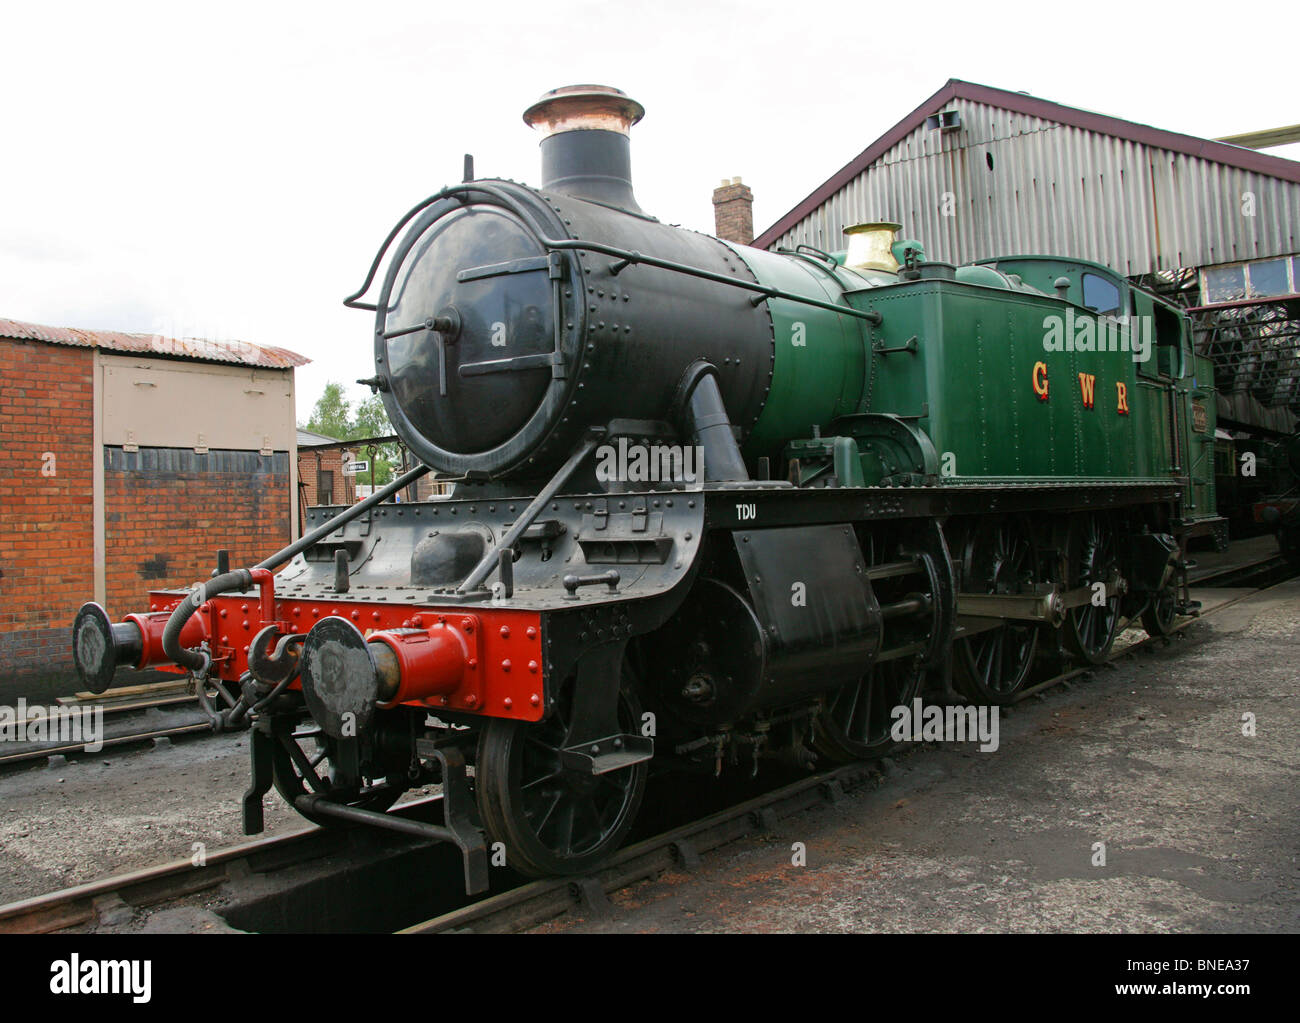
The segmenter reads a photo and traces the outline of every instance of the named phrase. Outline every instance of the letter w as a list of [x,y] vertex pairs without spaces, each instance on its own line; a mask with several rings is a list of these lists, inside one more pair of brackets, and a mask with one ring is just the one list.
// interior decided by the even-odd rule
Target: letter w
[[1079,378],[1083,403],[1084,407],[1088,409],[1092,409],[1094,405],[1095,389],[1096,378],[1094,374],[1078,373]]

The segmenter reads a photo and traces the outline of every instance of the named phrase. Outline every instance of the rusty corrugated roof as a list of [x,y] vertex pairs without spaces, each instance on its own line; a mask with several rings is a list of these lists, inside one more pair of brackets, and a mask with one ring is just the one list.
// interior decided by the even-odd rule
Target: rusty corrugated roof
[[39,341],[54,344],[93,348],[125,353],[242,365],[273,369],[290,369],[311,362],[308,358],[286,349],[237,341],[213,341],[191,338],[177,339],[156,335],[47,326],[0,318],[0,339],[7,338]]

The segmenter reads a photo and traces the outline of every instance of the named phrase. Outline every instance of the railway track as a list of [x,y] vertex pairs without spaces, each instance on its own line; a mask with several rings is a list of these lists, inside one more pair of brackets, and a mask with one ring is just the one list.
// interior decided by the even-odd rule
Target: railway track
[[[108,696],[80,693],[57,699],[54,703],[59,710],[84,714],[98,710],[102,713],[103,733],[98,741],[89,741],[79,737],[68,742],[56,739],[7,743],[0,747],[0,771],[57,755],[68,756],[87,752],[96,754],[151,740],[210,733],[211,725],[206,714],[200,710],[196,696],[189,691],[186,679],[176,679],[118,689]],[[18,725],[26,725],[35,719],[29,718]]]
[[[0,933],[50,933],[113,923],[138,910],[161,908],[258,874],[267,875],[299,863],[309,863],[329,856],[350,843],[349,831],[305,825],[297,830],[250,841],[208,853],[198,863],[191,859],[177,860],[75,886],[0,907]],[[435,815],[441,797],[435,796],[406,803],[394,811],[417,820]]]
[[[638,881],[652,880],[666,871],[694,870],[705,853],[734,841],[771,830],[780,819],[841,799],[847,793],[875,782],[881,775],[877,764],[859,763],[816,773],[649,836],[620,851],[605,867],[587,878],[526,881],[494,870],[494,891],[466,905],[458,857],[451,856],[445,870],[430,870],[428,855],[442,848],[367,829],[305,828],[211,852],[201,866],[186,859],[113,877],[0,907],[0,933],[33,933],[121,925],[138,913],[205,898],[220,903],[219,915],[250,930],[279,927],[286,918],[299,931],[312,928],[276,902],[283,890],[297,893],[285,901],[300,913],[320,912],[321,888],[332,877],[347,877],[336,897],[381,901],[358,873],[358,864],[376,864],[376,881],[399,889],[411,877],[438,909],[418,921],[368,918],[360,928],[344,909],[318,921],[322,928],[395,930],[402,933],[523,931],[576,909],[592,919],[612,912],[610,895]],[[441,819],[440,795],[402,804],[396,811],[421,821]],[[1027,689],[1017,697],[1017,704],[1097,668],[1067,670]],[[1111,662],[1164,640],[1146,637],[1115,649]],[[1202,617],[1211,615],[1259,591],[1247,588],[1210,606]],[[1182,618],[1172,630],[1180,634],[1198,619]]]

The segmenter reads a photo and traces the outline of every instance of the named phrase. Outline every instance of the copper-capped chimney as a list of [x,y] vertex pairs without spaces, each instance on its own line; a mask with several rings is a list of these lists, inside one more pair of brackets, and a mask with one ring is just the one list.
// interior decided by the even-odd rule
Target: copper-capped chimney
[[523,116],[526,123],[542,131],[542,187],[630,211],[641,212],[632,191],[629,131],[644,115],[644,108],[620,90],[611,87],[594,85],[574,85],[551,90],[526,110]]

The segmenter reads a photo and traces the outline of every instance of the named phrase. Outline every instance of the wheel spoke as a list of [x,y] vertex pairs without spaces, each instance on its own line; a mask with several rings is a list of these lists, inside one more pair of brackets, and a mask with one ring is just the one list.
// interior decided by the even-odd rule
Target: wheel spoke
[[573,850],[573,840],[574,826],[577,809],[577,801],[571,798],[565,802],[565,809],[561,818],[560,841],[556,843],[558,848],[565,854],[571,854]]
[[539,822],[534,825],[534,831],[540,837],[543,833],[555,810],[562,800],[564,793],[561,791],[557,791]]
[[549,772],[530,781],[520,786],[522,791],[526,791],[560,776],[563,772],[559,769]]
[[858,684],[859,691],[865,690],[865,701],[861,701],[863,710],[852,719],[852,726],[847,731],[865,741],[869,738],[870,722],[870,716],[875,687],[873,674]]
[[869,680],[860,680],[857,684],[848,685],[841,692],[842,696],[846,693],[849,697],[849,703],[847,711],[836,711],[836,719],[842,723],[846,731],[851,731],[856,714],[856,709],[859,703],[864,685],[869,686]]

